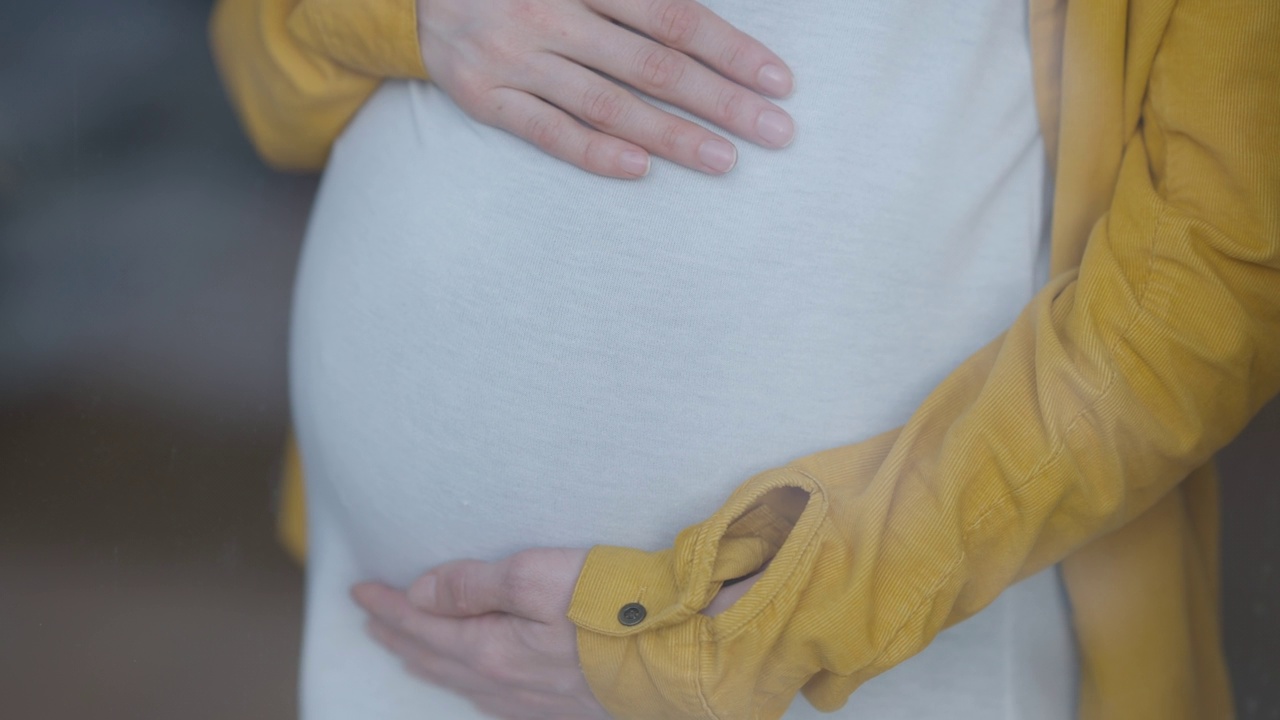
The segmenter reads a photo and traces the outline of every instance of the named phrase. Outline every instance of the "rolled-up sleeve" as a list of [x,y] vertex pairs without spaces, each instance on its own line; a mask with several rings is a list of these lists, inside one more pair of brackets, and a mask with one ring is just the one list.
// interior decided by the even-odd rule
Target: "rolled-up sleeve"
[[415,0],[218,0],[210,22],[210,40],[216,66],[244,128],[259,154],[274,168],[294,170],[314,170],[322,167],[334,140],[383,78],[428,78],[419,47]]
[[[1280,386],[1280,4],[1181,0],[1173,10],[1153,63],[1137,129],[1126,139],[1111,204],[1090,232],[1081,266],[1050,281],[1003,335],[956,368],[901,428],[864,442],[814,454],[748,479],[713,517],[680,533],[673,547],[657,553],[598,545],[589,555],[569,609],[577,626],[582,664],[592,688],[615,718],[778,718],[800,691],[820,710],[835,710],[864,682],[921,651],[942,629],[979,611],[1009,585],[1144,513],[1235,436]],[[726,580],[752,571],[771,559],[759,582],[731,608],[714,618],[699,614]],[[619,608],[629,602],[645,606],[645,620],[633,625],[619,623]]]

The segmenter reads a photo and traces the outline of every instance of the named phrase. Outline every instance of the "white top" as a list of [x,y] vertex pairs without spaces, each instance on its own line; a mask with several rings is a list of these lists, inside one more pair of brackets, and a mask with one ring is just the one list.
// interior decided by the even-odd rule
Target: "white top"
[[[797,76],[797,92],[782,104],[797,119],[798,137],[786,151],[768,151],[740,141],[738,167],[726,177],[709,177],[656,159],[649,177],[637,182],[601,179],[554,160],[512,136],[470,120],[433,84],[389,83],[372,98],[335,147],[313,217],[298,282],[292,351],[294,410],[310,486],[311,553],[303,676],[305,720],[480,718],[465,702],[412,678],[362,631],[363,614],[348,598],[349,585],[369,578],[405,585],[426,568],[457,557],[495,559],[527,547],[608,544],[654,549],[669,546],[679,530],[710,515],[747,477],[810,452],[855,442],[901,424],[950,370],[1008,326],[1044,278],[1044,158],[1034,108],[1024,0],[961,0],[920,3],[841,0],[717,0],[706,4],[786,58]],[[1054,569],[1007,591],[994,605],[942,635],[922,654],[867,684],[833,717],[1071,720],[1077,672],[1066,604]],[[786,718],[819,716],[798,698]]]

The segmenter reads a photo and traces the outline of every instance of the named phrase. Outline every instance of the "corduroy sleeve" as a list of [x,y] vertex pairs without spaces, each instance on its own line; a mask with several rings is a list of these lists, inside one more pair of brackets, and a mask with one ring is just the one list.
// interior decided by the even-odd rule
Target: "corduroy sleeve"
[[[1280,387],[1280,123],[1280,4],[1219,0],[1180,0],[1173,9],[1151,71],[1137,131],[1126,140],[1111,204],[1091,230],[1080,268],[1058,276],[1033,299],[1006,333],[955,369],[901,428],[859,444],[818,452],[751,478],[710,518],[683,531],[669,550],[653,553],[602,545],[591,549],[571,603],[584,673],[600,700],[616,718],[778,718],[800,691],[820,710],[837,710],[860,684],[922,650],[940,630],[980,610],[1014,581],[1058,561],[1090,540],[1137,517],[1226,444]],[[772,558],[758,583],[732,607],[714,618],[699,614],[727,579],[750,572]],[[619,614],[628,602],[645,606],[645,617]]]
[[264,160],[277,169],[312,170],[322,168],[332,144],[346,124],[384,78],[427,78],[418,41],[415,0],[218,0],[210,22],[210,40],[215,62],[227,91],[251,141]]

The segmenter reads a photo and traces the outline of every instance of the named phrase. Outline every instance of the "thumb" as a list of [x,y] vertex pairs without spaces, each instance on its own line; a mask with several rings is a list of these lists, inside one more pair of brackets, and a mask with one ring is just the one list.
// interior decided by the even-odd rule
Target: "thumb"
[[457,560],[438,566],[422,576],[409,587],[407,594],[410,603],[421,611],[437,615],[456,617],[467,617],[481,615],[492,612],[513,612],[509,589],[504,568],[501,563],[490,563],[477,560]]

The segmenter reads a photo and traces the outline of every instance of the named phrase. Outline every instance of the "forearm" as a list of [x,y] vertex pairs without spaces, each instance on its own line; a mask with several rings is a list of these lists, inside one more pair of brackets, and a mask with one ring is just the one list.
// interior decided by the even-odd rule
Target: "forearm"
[[[1274,20],[1208,3],[1184,2],[1173,19],[1156,60],[1139,130],[1128,138],[1109,210],[1093,228],[1081,269],[1061,275],[1028,306],[1008,332],[960,366],[926,401],[903,429],[860,444],[817,453],[748,480],[714,517],[681,533],[673,549],[658,555],[601,546],[589,555],[570,613],[580,627],[584,664],[610,711],[683,717],[776,715],[800,686],[818,708],[836,708],[859,684],[921,650],[942,628],[979,610],[1013,581],[1048,565],[1148,509],[1230,439],[1280,386],[1280,167],[1280,140],[1269,118],[1280,112],[1266,69],[1278,67]],[[696,616],[723,582],[770,557],[773,565],[737,605],[711,619]],[[764,506],[789,527],[779,543],[739,532],[738,517]],[[640,585],[654,599],[647,627],[619,628],[612,615]],[[801,511],[785,488],[807,497]]]

